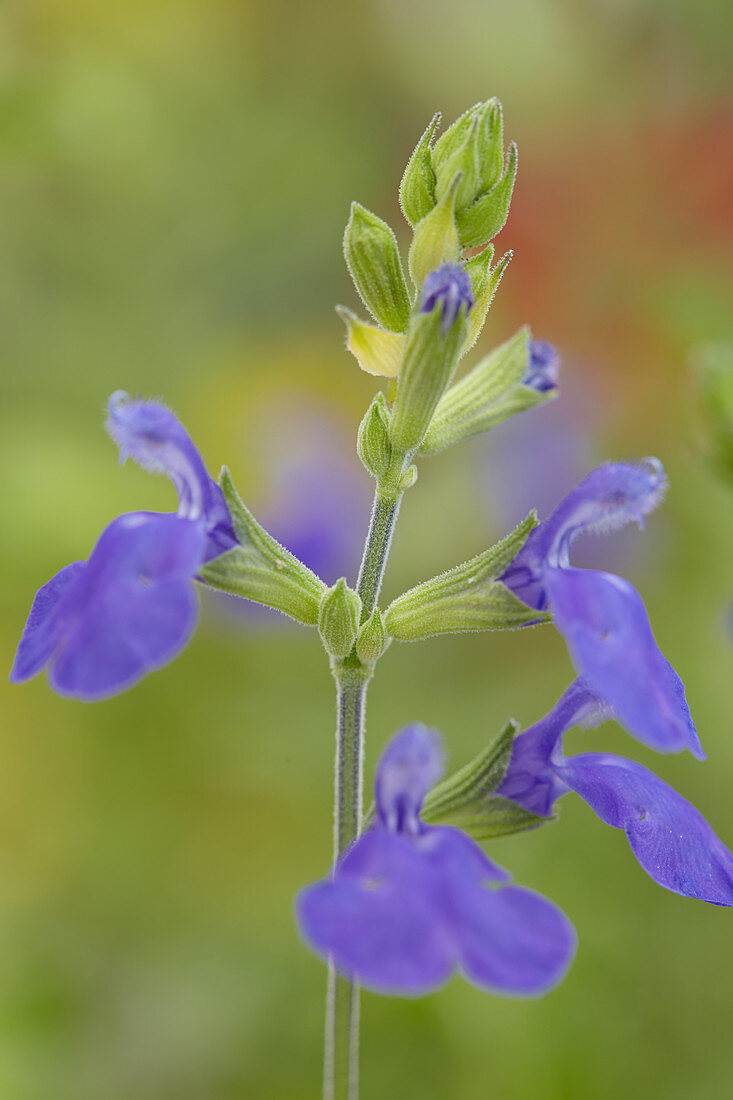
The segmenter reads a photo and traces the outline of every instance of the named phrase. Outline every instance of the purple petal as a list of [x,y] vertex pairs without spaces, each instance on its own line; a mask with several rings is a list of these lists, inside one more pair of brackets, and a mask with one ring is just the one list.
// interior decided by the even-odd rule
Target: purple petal
[[206,556],[206,561],[232,547],[237,541],[232,528],[230,516],[220,488],[211,477],[199,452],[185,428],[171,411],[158,403],[133,400],[123,391],[117,391],[109,398],[107,429],[119,447],[121,462],[129,456],[150,472],[164,472],[174,483],[179,499],[178,516],[195,521],[203,520],[211,539]]
[[526,374],[522,380],[522,384],[540,393],[548,392],[557,388],[558,384],[560,361],[556,348],[550,343],[542,340],[531,340],[528,346],[529,360]]
[[363,835],[355,844],[344,862],[343,871],[339,868],[333,881],[325,880],[301,891],[295,903],[301,934],[322,957],[332,957],[338,970],[376,992],[418,995],[440,986],[448,978],[455,964],[453,945],[436,913],[430,866],[408,839],[376,827]]
[[[45,648],[51,661],[49,683],[61,694],[85,700],[101,699],[125,689],[150,671],[166,663],[187,644],[197,621],[197,603],[191,580],[201,563],[206,537],[202,526],[171,514],[133,513],[116,518],[102,533],[87,563],[81,563],[57,607],[52,631],[54,656],[48,643]],[[41,666],[36,660],[34,668],[37,672]]]
[[733,856],[695,807],[653,773],[636,762],[612,755],[590,753],[573,757],[562,765],[562,773],[566,783],[580,795],[603,821],[616,828],[624,829],[637,860],[650,877],[660,885],[676,893],[725,906],[733,906]]
[[458,828],[450,826],[423,826],[423,832],[413,840],[413,844],[431,864],[433,877],[443,877],[450,875],[464,879],[479,882],[487,881],[498,884],[508,882],[511,877],[507,871],[489,859],[479,844]]
[[573,926],[559,908],[538,894],[524,888],[511,886],[500,889],[487,889],[475,884],[457,883],[450,897],[452,925],[459,952],[459,964],[466,976],[482,988],[503,993],[528,996],[544,994],[563,978],[574,956],[577,940]]
[[49,661],[60,642],[63,631],[63,598],[77,582],[86,565],[82,560],[65,566],[37,592],[19,644],[10,677],[10,682],[19,683],[25,681],[36,675]]
[[643,525],[643,517],[660,503],[667,485],[662,464],[656,458],[648,458],[637,464],[606,464],[593,471],[564,499],[551,516],[532,532],[517,557],[501,579],[514,593],[531,606],[541,610],[548,606],[543,576],[548,566],[568,566],[570,545],[578,535],[588,533],[608,533],[632,522]]
[[394,832],[418,833],[422,827],[419,818],[419,812],[425,795],[441,775],[443,768],[443,757],[438,734],[419,724],[415,724],[406,728],[392,738],[380,757],[375,778],[375,798],[379,818],[385,826]]
[[427,275],[423,285],[420,312],[429,313],[437,308],[441,309],[441,331],[444,336],[458,317],[463,308],[466,315],[473,306],[474,302],[470,277],[460,264],[445,263]]
[[573,926],[556,906],[529,890],[503,885],[509,877],[506,871],[489,861],[479,846],[457,828],[429,828],[417,843],[428,855],[433,871],[434,890],[455,950],[456,963],[473,982],[492,991],[521,995],[536,995],[545,992],[562,978],[574,954],[576,938]]
[[597,719],[604,714],[604,705],[589,689],[581,678],[572,683],[549,714],[515,738],[508,768],[502,781],[495,793],[510,799],[531,812],[546,817],[551,816],[554,803],[569,790],[556,766],[562,763],[562,737],[565,731],[573,725]]
[[661,752],[681,751],[685,748],[701,760],[704,756],[686,701],[683,683],[657,647],[641,597],[629,583],[611,574],[589,570],[552,568],[546,570],[545,579],[555,624],[564,636],[574,664],[594,692],[606,700],[628,731],[640,741]]

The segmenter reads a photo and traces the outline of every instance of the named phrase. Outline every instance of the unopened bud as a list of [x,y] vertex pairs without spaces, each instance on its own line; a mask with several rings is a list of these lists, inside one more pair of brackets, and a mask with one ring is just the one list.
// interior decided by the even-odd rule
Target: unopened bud
[[335,585],[326,592],[320,604],[318,626],[319,632],[325,648],[330,655],[339,658],[346,657],[351,651],[356,640],[361,610],[361,601],[358,595],[347,586],[345,579],[341,578]]
[[355,286],[365,305],[380,325],[393,332],[405,332],[410,314],[410,300],[395,236],[388,224],[356,202],[352,203],[351,212],[345,231],[343,245],[346,262]]

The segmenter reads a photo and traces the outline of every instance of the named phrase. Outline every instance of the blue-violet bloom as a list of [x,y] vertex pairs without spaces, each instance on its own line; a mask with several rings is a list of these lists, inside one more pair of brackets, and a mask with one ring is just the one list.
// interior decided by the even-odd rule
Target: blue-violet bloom
[[420,312],[431,313],[439,304],[441,308],[441,334],[445,335],[457,319],[462,308],[468,313],[474,304],[470,277],[461,265],[453,263],[444,263],[428,274],[423,285]]
[[620,756],[593,752],[564,758],[561,743],[566,730],[577,723],[587,725],[614,715],[606,700],[598,696],[581,678],[572,683],[549,714],[515,738],[509,766],[496,794],[505,796],[538,816],[550,816],[555,801],[570,791],[576,792],[606,824],[624,830],[635,857],[650,877],[659,885],[679,894],[723,906],[733,906],[733,856],[695,807],[645,766]]
[[649,458],[637,464],[606,464],[591,472],[561,503],[551,516],[534,530],[501,579],[522,601],[539,610],[549,609],[559,631],[563,634],[575,667],[594,692],[607,701],[629,732],[648,746],[664,753],[686,749],[702,760],[704,756],[686,700],[682,681],[657,647],[642,599],[630,583],[610,573],[571,567],[569,557],[570,545],[580,533],[607,533],[633,521],[643,527],[643,517],[660,503],[666,484],[663,468],[657,459]]
[[476,985],[493,992],[529,996],[545,993],[563,977],[576,948],[574,927],[556,906],[531,890],[507,885],[508,873],[488,859],[480,847],[459,829],[424,825],[419,816],[424,796],[443,771],[439,735],[417,724],[395,735],[378,763],[375,785],[376,821],[339,860],[332,877],[305,888],[297,899],[297,916],[304,939],[323,957],[331,957],[340,972],[377,993],[419,995],[442,985],[457,968]]
[[102,532],[87,561],[77,561],[63,568],[37,593],[19,645],[10,678],[12,682],[26,681],[47,666],[49,683],[60,694],[84,700],[99,700],[124,690],[152,670],[170,661],[188,642],[196,626],[198,606],[192,580],[203,564],[233,546],[237,541],[220,487],[213,481],[188,433],[172,412],[157,403],[131,400],[120,390],[109,399],[107,428],[119,446],[121,462],[130,456],[147,470],[165,472],[174,483],[180,502],[176,513],[134,512],[117,517]]
[[551,343],[541,340],[531,340],[528,345],[529,359],[527,370],[523,379],[522,384],[542,393],[557,389],[559,381],[560,360],[557,350]]

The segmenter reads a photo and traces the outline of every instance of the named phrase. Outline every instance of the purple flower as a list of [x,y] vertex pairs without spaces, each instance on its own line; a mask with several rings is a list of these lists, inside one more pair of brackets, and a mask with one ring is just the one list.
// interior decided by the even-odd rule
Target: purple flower
[[420,312],[431,313],[439,305],[441,309],[441,333],[445,335],[457,319],[464,306],[466,315],[474,304],[470,277],[460,264],[445,263],[426,276],[423,287]]
[[196,626],[198,607],[191,581],[202,565],[237,543],[221,488],[212,480],[195,445],[173,413],[158,404],[131,400],[120,391],[110,397],[107,427],[120,449],[121,462],[130,456],[147,470],[165,472],[175,485],[179,498],[178,513],[135,512],[117,517],[102,532],[88,560],[75,562],[61,570],[37,593],[19,645],[10,678],[11,682],[24,682],[48,666],[49,684],[60,694],[92,701],[116,694],[172,659],[187,643]]
[[688,750],[700,759],[705,758],[686,701],[683,683],[657,647],[643,602],[637,591],[625,580],[605,572],[573,568],[568,560],[572,542],[581,533],[606,533],[633,521],[643,527],[643,517],[661,501],[666,484],[663,468],[657,459],[646,459],[637,465],[608,463],[591,472],[530,535],[526,543],[500,580],[522,600],[539,611],[549,607],[558,630],[564,635],[574,665],[593,691],[606,700],[632,735],[659,752]]
[[549,714],[515,739],[508,771],[496,792],[541,816],[550,816],[555,800],[574,790],[607,825],[624,830],[636,859],[651,878],[665,888],[682,895],[725,906],[733,906],[733,855],[695,808],[651,771],[632,760],[610,754],[586,753],[565,759],[562,753],[562,735],[571,725],[592,723],[611,714],[606,703],[581,679],[574,681]]
[[572,925],[556,906],[530,890],[507,885],[508,873],[489,860],[477,844],[457,828],[426,826],[419,817],[423,798],[442,772],[442,756],[438,735],[417,724],[405,729],[390,741],[378,765],[375,785],[376,821],[342,857],[330,878],[303,889],[297,900],[297,914],[303,936],[320,955],[332,958],[340,972],[379,993],[418,995],[440,986],[457,969],[479,986],[494,992],[529,996],[544,993],[561,980],[574,954],[576,939]]
[[530,387],[539,393],[543,393],[556,389],[558,385],[560,364],[559,356],[554,346],[548,342],[540,340],[530,340],[529,345],[529,362],[525,376],[522,381],[523,385]]

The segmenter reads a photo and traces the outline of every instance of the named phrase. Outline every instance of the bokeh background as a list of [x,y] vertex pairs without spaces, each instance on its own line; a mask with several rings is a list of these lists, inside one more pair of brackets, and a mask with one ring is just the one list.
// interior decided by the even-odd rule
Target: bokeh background
[[[321,555],[328,578],[354,573],[371,491],[352,454],[356,425],[375,388],[347,353],[333,303],[355,304],[339,245],[352,197],[389,219],[407,240],[395,196],[402,165],[435,109],[449,118],[492,93],[504,100],[507,134],[520,144],[520,174],[511,216],[497,243],[515,253],[481,340],[486,350],[526,321],[564,354],[563,398],[443,457],[426,461],[403,509],[385,596],[481,550],[535,503],[543,513],[597,460],[658,454],[670,472],[669,498],[645,530],[578,547],[580,559],[620,570],[642,589],[662,648],[684,677],[709,761],[654,757],[614,727],[572,735],[571,745],[616,750],[648,763],[698,805],[728,842],[733,842],[732,641],[724,626],[732,594],[733,493],[709,466],[689,365],[699,344],[730,339],[731,148],[730,47],[733,11],[724,0],[452,0],[366,0],[345,4],[256,0],[6,0],[0,19],[0,315],[2,319],[0,651],[7,670],[35,588],[68,561],[86,556],[102,526],[122,510],[174,508],[172,487],[128,465],[121,469],[101,426],[104,401],[114,388],[165,398],[190,428],[213,471],[227,461],[246,500],[291,546]],[[291,913],[295,891],[328,869],[334,700],[326,663],[313,635],[248,605],[210,598],[194,641],[175,663],[113,701],[88,706],[52,696],[43,679],[2,692],[0,763],[0,1096],[5,1100],[218,1100],[316,1097],[319,1091],[324,967],[299,944]],[[665,893],[641,872],[620,833],[603,826],[579,800],[566,800],[558,824],[491,845],[491,855],[567,910],[580,932],[579,955],[564,985],[538,1003],[489,998],[460,980],[418,1002],[363,997],[363,1096],[580,1100],[642,1095],[669,1100],[732,1095],[733,958],[731,913]],[[409,719],[439,727],[456,765],[478,750],[510,714],[529,725],[552,704],[572,675],[563,643],[549,627],[517,634],[451,637],[390,649],[370,690],[368,771],[388,737]]]

